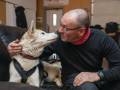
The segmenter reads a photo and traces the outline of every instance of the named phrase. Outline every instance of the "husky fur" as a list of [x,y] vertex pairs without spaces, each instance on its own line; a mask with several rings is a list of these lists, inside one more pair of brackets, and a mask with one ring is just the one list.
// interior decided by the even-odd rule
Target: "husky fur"
[[55,53],[54,53],[48,58],[48,62],[42,61],[43,66],[44,70],[46,73],[47,74],[45,80],[48,82],[55,82],[57,86],[62,87],[63,86],[61,78],[61,70],[62,68],[59,56]]

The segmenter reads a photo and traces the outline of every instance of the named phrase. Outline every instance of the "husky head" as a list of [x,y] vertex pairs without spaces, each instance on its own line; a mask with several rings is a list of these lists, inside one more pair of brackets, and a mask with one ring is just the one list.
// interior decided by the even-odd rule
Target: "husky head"
[[42,53],[45,47],[49,44],[53,42],[57,39],[57,34],[53,33],[47,33],[41,30],[38,30],[34,28],[34,22],[31,22],[30,28],[28,30],[23,36],[20,41],[20,43],[23,47],[22,51],[24,51],[22,53],[35,57],[39,57]]

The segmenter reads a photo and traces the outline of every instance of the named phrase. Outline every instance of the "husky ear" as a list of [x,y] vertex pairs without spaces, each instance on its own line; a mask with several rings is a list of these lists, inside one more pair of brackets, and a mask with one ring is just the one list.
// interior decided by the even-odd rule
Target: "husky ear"
[[31,24],[29,28],[25,34],[23,35],[22,39],[28,38],[32,38],[33,37],[34,29],[34,21],[32,19]]
[[34,21],[32,20],[29,28],[27,32],[30,37],[32,37],[35,29],[34,25]]

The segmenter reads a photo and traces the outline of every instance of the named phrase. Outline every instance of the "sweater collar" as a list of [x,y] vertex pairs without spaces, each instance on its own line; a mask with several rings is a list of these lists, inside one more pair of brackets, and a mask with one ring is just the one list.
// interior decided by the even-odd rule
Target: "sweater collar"
[[72,44],[76,45],[80,45],[84,43],[86,41],[87,41],[91,33],[90,29],[89,29],[87,30],[86,30],[85,34],[78,40],[73,42]]

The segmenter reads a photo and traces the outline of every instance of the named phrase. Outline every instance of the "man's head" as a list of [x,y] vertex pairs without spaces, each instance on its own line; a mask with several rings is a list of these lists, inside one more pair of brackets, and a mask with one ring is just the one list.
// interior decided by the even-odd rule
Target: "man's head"
[[61,37],[61,39],[62,41],[71,42],[78,40],[82,37],[85,32],[85,31],[89,26],[89,18],[88,14],[85,10],[81,9],[75,9],[70,11],[66,13],[65,13],[61,19],[61,25],[58,31],[60,33]]

